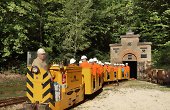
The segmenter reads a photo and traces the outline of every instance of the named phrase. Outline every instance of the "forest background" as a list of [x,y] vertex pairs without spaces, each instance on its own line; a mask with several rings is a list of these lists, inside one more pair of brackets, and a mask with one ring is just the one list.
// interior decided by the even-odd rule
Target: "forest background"
[[57,62],[64,61],[68,62],[70,58],[74,57],[78,60],[80,59],[81,55],[85,55],[89,58],[97,57],[100,61],[109,61],[110,57],[109,55],[110,51],[109,44],[116,43],[120,43],[120,35],[124,35],[127,31],[131,29],[135,34],[140,34],[140,40],[143,42],[152,42],[152,63],[154,67],[161,67],[168,68],[170,65],[170,1],[168,0],[1,0],[0,3],[0,70],[7,70],[11,69],[17,71],[20,73],[24,73],[24,68],[26,67],[27,51],[37,51],[38,48],[43,47],[48,52],[49,58],[51,62]]

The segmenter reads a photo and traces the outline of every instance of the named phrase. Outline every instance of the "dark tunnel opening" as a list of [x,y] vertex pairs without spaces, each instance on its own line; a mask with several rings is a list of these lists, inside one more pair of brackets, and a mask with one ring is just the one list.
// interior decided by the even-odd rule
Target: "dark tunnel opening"
[[124,65],[125,63],[129,63],[128,64],[130,67],[130,78],[134,78],[137,79],[137,61],[123,61]]

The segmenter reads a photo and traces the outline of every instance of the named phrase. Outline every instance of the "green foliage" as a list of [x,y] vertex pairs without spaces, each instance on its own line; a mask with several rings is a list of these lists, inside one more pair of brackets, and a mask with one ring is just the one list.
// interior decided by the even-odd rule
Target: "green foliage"
[[141,35],[141,41],[150,41],[154,44],[152,45],[153,53],[153,64],[156,66],[164,65],[169,62],[170,57],[168,51],[169,51],[170,31],[170,2],[166,0],[107,0],[37,0],[0,0],[0,61],[1,67],[9,66],[19,68],[21,62],[26,62],[26,51],[35,51],[42,46],[49,54],[50,61],[59,62],[63,60],[69,61],[68,60],[73,57],[79,59],[82,54],[86,55],[90,58],[91,57],[96,57],[101,60],[105,61],[109,61],[109,50],[110,52],[109,44],[119,42],[119,36],[126,33],[130,29],[136,33]]

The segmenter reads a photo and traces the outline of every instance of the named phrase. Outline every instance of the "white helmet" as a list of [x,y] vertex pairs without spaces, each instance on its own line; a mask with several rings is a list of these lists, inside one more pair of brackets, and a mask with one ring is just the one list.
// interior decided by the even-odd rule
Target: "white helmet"
[[83,61],[79,61],[79,64],[83,63],[81,62]]
[[104,62],[105,65],[107,65],[107,62]]
[[114,65],[115,66],[116,66],[115,62]]
[[77,61],[73,58],[71,59],[70,60],[70,64],[73,64]]
[[97,58],[93,58],[93,61],[96,62],[98,61]]
[[93,59],[89,59],[89,63],[93,63],[94,62]]
[[42,54],[46,53],[44,49],[42,48],[41,48],[37,50],[37,54]]
[[86,59],[88,58],[84,55],[82,57],[81,55],[81,60]]
[[128,65],[128,63],[125,63],[125,65]]
[[100,61],[98,61],[99,66],[102,62]]

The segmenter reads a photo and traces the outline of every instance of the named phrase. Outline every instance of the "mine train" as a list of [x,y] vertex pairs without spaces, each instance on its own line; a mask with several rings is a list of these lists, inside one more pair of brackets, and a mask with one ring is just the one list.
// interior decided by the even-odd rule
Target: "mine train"
[[[116,67],[110,65],[110,70],[108,70],[109,66],[109,65],[104,67],[103,71],[102,71],[99,75],[98,70],[94,73],[92,72],[93,68],[94,67],[89,67],[83,68],[79,66],[66,66],[54,64],[49,67],[48,71],[45,71],[44,69],[33,66],[27,67],[27,79],[26,88],[27,86],[26,95],[29,100],[24,104],[24,108],[27,110],[62,110],[67,109],[83,101],[85,96],[87,95],[89,96],[93,94],[93,95],[98,91],[102,89],[104,83],[107,82],[119,81],[125,79],[129,80],[130,76],[130,70],[125,69],[123,72],[121,69],[125,67],[118,66]],[[51,79],[52,75],[55,78]]]

